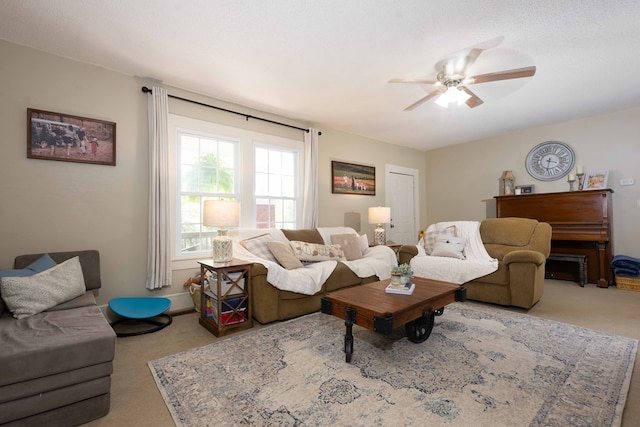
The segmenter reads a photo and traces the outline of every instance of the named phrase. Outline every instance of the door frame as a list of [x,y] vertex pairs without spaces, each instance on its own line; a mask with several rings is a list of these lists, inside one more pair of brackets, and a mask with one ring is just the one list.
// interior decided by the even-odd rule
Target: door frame
[[385,164],[385,205],[390,207],[391,201],[391,196],[390,198],[391,190],[389,184],[390,173],[409,175],[413,176],[414,180],[414,189],[413,193],[414,205],[414,235],[417,236],[420,230],[420,213],[419,190],[419,170],[391,164]]

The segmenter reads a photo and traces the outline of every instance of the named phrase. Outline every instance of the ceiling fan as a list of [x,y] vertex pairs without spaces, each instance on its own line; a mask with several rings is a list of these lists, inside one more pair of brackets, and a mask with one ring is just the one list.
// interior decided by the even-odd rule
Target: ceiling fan
[[444,107],[454,102],[460,105],[465,102],[472,109],[482,104],[483,100],[469,89],[470,85],[496,81],[523,78],[535,75],[536,67],[532,66],[471,76],[467,72],[485,49],[479,48],[472,48],[466,56],[442,61],[441,71],[436,76],[436,80],[392,79],[388,83],[431,84],[436,85],[436,89],[430,92],[424,97],[407,107],[404,111],[411,111],[433,98],[438,97],[436,103]]

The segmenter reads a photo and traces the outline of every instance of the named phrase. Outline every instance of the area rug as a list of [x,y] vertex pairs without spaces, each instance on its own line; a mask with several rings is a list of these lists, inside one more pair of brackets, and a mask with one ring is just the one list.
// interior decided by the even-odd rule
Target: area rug
[[635,340],[474,303],[456,303],[447,306],[443,315],[438,317],[431,336],[422,345],[408,341],[402,329],[387,337],[354,325],[354,350],[351,363],[346,363],[343,349],[345,321],[329,315],[317,313],[231,337],[221,341],[149,362],[150,369],[177,426],[269,425],[298,426],[394,426],[418,425],[483,426],[601,426],[620,425],[638,344]]

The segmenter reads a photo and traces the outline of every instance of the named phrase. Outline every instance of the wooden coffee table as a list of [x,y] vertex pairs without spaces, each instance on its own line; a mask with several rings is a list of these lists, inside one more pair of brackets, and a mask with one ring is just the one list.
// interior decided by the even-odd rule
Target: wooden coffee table
[[416,343],[424,342],[429,336],[432,330],[435,316],[443,313],[445,306],[453,302],[466,300],[466,289],[460,285],[441,281],[415,277],[411,280],[416,284],[413,295],[403,295],[386,293],[385,288],[390,283],[390,279],[344,289],[327,294],[321,301],[321,309],[323,313],[332,315],[345,320],[346,329],[344,349],[346,357],[346,362],[350,362],[353,351],[353,343],[352,328],[354,324],[382,334],[390,334],[394,329],[404,326],[409,339]]

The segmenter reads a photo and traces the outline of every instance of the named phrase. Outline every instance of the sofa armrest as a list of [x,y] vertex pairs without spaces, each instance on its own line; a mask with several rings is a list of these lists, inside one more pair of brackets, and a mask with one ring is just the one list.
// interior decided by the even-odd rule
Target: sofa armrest
[[398,264],[402,264],[407,263],[408,265],[412,258],[418,254],[418,249],[416,245],[402,245],[398,251]]
[[504,255],[503,259],[503,263],[507,265],[514,263],[532,263],[538,266],[544,264],[546,259],[545,255],[539,252],[530,250],[514,250]]

